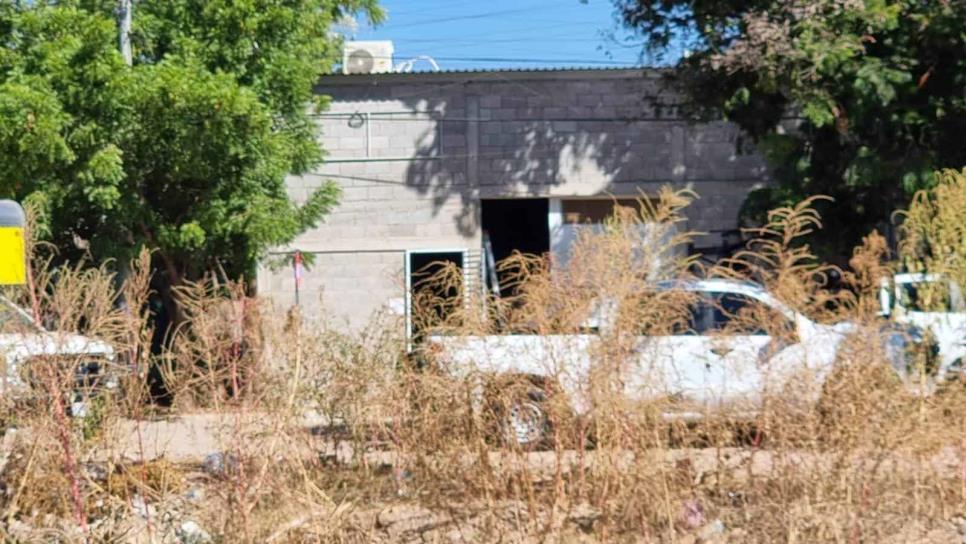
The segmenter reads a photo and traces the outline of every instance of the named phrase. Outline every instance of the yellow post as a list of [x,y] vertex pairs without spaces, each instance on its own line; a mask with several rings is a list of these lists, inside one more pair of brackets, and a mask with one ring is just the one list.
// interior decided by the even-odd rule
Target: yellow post
[[11,200],[0,200],[0,285],[22,285],[26,283],[26,262],[24,232],[25,216],[23,209],[19,204]]

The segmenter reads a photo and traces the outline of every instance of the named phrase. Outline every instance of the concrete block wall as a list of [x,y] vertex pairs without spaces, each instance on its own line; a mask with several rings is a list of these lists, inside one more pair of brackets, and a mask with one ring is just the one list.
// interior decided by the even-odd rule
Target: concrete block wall
[[[373,312],[383,309],[388,310],[391,305],[402,303],[403,279],[400,264],[404,262],[404,253],[397,251],[379,251],[347,254],[342,252],[323,252],[315,254],[312,265],[306,269],[299,291],[300,305],[311,319],[326,319],[330,325],[341,329],[356,330],[364,327]],[[277,309],[289,308],[295,301],[295,279],[291,270],[285,269],[277,272],[265,271],[270,283],[266,285]]]
[[[332,96],[331,109],[317,117],[327,160],[312,173],[288,180],[290,195],[298,202],[328,180],[339,184],[343,192],[339,206],[317,228],[305,233],[279,253],[296,249],[317,254],[316,265],[306,274],[303,310],[357,326],[392,299],[404,297],[405,250],[480,248],[480,198],[571,197],[653,194],[664,184],[694,190],[700,197],[688,211],[690,229],[708,232],[696,245],[717,244],[721,232],[735,228],[738,212],[747,192],[770,179],[760,156],[736,153],[737,129],[727,123],[693,126],[676,116],[675,97],[664,89],[659,74],[637,70],[566,70],[562,71],[437,73],[325,76],[317,91]],[[290,269],[274,272],[264,268],[259,274],[259,290],[284,307],[293,300],[294,286]]]

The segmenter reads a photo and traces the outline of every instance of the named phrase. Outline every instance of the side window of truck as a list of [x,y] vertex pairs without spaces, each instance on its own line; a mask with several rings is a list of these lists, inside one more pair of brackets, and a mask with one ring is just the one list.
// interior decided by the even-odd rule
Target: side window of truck
[[779,311],[756,299],[741,294],[731,293],[714,293],[713,298],[713,324],[714,330],[720,333],[747,336],[783,336],[793,335],[795,326],[788,318]]
[[713,299],[705,293],[698,293],[698,296],[689,302],[686,322],[676,323],[673,332],[674,335],[706,335],[714,332],[714,312]]
[[761,304],[754,300],[739,294],[713,292],[715,293],[701,293],[690,305],[690,317],[687,329],[678,334],[699,335],[703,336],[710,335],[734,334],[745,335],[766,335],[764,328],[760,327],[757,318],[762,311]]
[[946,282],[919,282],[899,284],[899,304],[908,311],[919,312],[944,312],[953,311],[953,298],[949,286]]

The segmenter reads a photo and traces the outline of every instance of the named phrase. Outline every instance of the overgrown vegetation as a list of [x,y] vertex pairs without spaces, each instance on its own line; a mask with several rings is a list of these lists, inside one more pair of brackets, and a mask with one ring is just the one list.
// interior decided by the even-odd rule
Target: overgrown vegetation
[[[872,234],[855,251],[847,289],[830,293],[823,280],[829,270],[798,240],[821,223],[810,202],[775,210],[743,254],[705,270],[673,248],[689,239],[679,220],[692,195],[666,191],[632,211],[622,211],[600,232],[584,232],[563,268],[537,256],[516,255],[501,266],[514,271],[517,293],[511,301],[460,291],[459,270],[445,269],[427,281],[444,284],[416,301],[425,332],[473,335],[505,330],[588,339],[580,352],[593,364],[575,383],[588,406],[576,414],[558,382],[573,380],[565,361],[548,352],[543,362],[556,371],[541,379],[462,372],[427,340],[418,346],[418,357],[409,357],[398,316],[379,315],[364,330],[347,332],[305,322],[294,308],[284,316],[231,283],[190,283],[178,291],[186,318],[163,353],[151,355],[148,306],[151,260],[143,253],[118,291],[113,275],[104,268],[51,268],[48,260],[35,261],[30,287],[16,297],[60,334],[77,331],[115,345],[121,388],[90,391],[96,411],[86,418],[70,417],[76,359],[43,357],[30,361],[31,388],[9,389],[3,397],[4,436],[0,528],[9,541],[371,542],[375,541],[798,542],[948,542],[958,537],[966,510],[966,428],[961,419],[966,390],[952,387],[935,396],[913,395],[894,375],[883,348],[875,301],[880,279],[891,272],[882,238]],[[857,324],[831,375],[820,388],[804,373],[780,390],[767,390],[753,411],[698,406],[705,417],[696,421],[668,420],[662,415],[680,409],[680,398],[636,396],[624,380],[630,367],[647,364],[647,353],[636,349],[641,335],[662,335],[689,326],[690,296],[654,289],[655,281],[699,276],[752,279],[811,317]],[[548,417],[548,432],[541,442],[523,446],[504,433],[506,416],[523,399],[538,399]],[[733,327],[763,329],[778,342],[795,341],[776,316],[751,312],[737,315]],[[150,404],[144,378],[148,364],[160,365],[174,404],[166,410]],[[588,331],[584,321],[604,312],[613,325]],[[924,367],[916,367],[909,379],[931,379]],[[906,223],[912,229],[919,216],[911,210]]]
[[964,285],[966,281],[966,197],[966,171],[947,170],[937,173],[936,187],[929,191],[921,191],[916,194],[907,212],[902,213],[904,237],[900,252],[904,267],[914,272],[925,272],[947,276],[959,285]]
[[[770,208],[791,205],[812,194],[826,194],[836,199],[819,205],[830,227],[813,237],[817,250],[844,265],[850,250],[869,230],[888,224],[892,211],[905,207],[916,192],[934,185],[933,170],[966,165],[966,152],[958,140],[966,128],[966,99],[961,91],[966,83],[966,40],[961,30],[966,23],[966,4],[961,0],[766,0],[753,2],[729,0],[614,0],[622,21],[644,40],[646,57],[675,62],[673,84],[686,98],[682,108],[702,119],[729,119],[740,126],[769,161],[772,175],[781,183],[760,190],[746,203],[745,216],[749,222],[761,222]],[[751,149],[738,140],[735,152]]]
[[59,248],[58,258],[70,262],[117,259],[122,265],[146,248],[152,252],[155,284],[172,312],[170,287],[208,275],[251,277],[255,264],[268,248],[284,244],[316,224],[337,201],[338,187],[326,183],[298,200],[289,199],[284,182],[286,176],[307,172],[322,159],[313,113],[325,105],[313,92],[319,74],[330,70],[339,53],[340,39],[330,31],[343,16],[361,15],[378,22],[383,15],[373,0],[224,1],[220,0],[147,0],[135,2],[132,32],[133,65],[127,66],[118,49],[117,0],[3,2],[0,10],[0,196],[38,205],[43,238]]

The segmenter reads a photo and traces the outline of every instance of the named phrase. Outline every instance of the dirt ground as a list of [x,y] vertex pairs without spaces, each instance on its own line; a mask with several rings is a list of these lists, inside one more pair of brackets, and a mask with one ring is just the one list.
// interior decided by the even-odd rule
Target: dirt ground
[[[516,501],[501,501],[490,504],[454,505],[445,510],[425,506],[400,491],[398,501],[348,502],[302,513],[281,524],[269,541],[286,542],[288,534],[323,520],[354,542],[547,542],[547,528],[554,528],[554,542],[601,542],[609,540],[593,529],[600,513],[586,503],[571,504],[559,512],[535,512]],[[164,460],[187,468],[186,492],[171,509],[179,511],[191,510],[192,494],[204,496],[208,479],[205,475],[213,453],[229,452],[239,432],[248,432],[271,423],[258,414],[214,414],[201,413],[139,422],[126,420],[109,430],[103,461],[134,463]],[[665,463],[672,466],[685,462],[698,481],[706,474],[728,472],[737,479],[762,477],[792,466],[820,471],[829,461],[817,453],[783,452],[779,455],[764,449],[734,447],[710,449],[686,448],[649,451],[654,463]],[[349,446],[320,431],[328,422],[316,415],[307,415],[301,423],[307,440],[291,444],[290,454],[310,458],[329,457],[337,463],[358,459]],[[885,542],[897,544],[919,542],[925,544],[966,542],[966,517],[954,517],[949,521],[927,526],[912,520]],[[699,517],[694,526],[673,535],[652,535],[643,541],[695,543],[748,542],[748,537],[738,528],[729,528],[717,519]],[[536,451],[521,457],[536,480],[551,478],[556,471],[594,464],[596,452],[564,452]],[[925,461],[929,469],[955,476],[963,471],[962,456],[953,448],[944,448]],[[361,457],[372,466],[384,466],[390,478],[398,453],[376,449]],[[898,457],[884,461],[885,470],[912,471],[923,468],[919,462]],[[521,462],[519,457],[491,450],[490,461],[494,466]],[[168,533],[175,535],[173,542],[192,541],[178,537],[186,516],[174,516]],[[629,453],[622,462],[632,467],[633,459]],[[506,529],[524,526],[531,530]]]

